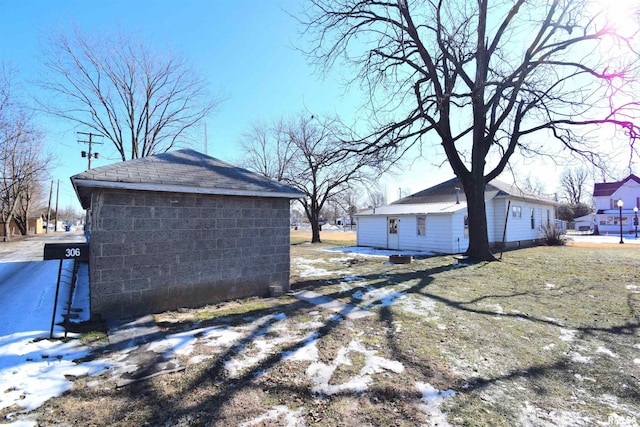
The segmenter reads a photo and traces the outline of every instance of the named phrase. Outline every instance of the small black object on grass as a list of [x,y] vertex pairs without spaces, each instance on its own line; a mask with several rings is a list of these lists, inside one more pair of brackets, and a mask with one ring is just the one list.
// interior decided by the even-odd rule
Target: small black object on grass
[[412,255],[404,255],[397,254],[393,255],[389,255],[389,262],[395,264],[407,264],[411,263],[412,259]]

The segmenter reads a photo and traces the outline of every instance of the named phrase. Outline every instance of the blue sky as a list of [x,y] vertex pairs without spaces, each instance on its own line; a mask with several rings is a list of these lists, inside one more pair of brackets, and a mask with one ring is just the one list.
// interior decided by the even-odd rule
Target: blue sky
[[[255,0],[221,1],[100,1],[74,1],[40,1],[4,2],[0,16],[0,60],[19,70],[19,81],[24,92],[31,93],[36,89],[31,82],[41,77],[44,70],[41,60],[45,34],[64,30],[73,22],[84,32],[115,32],[119,29],[140,37],[155,50],[172,49],[184,54],[208,81],[212,92],[224,94],[226,99],[207,121],[208,154],[232,162],[240,155],[237,149],[239,136],[256,120],[271,120],[303,110],[326,114],[350,115],[357,107],[358,97],[345,97],[343,88],[331,79],[322,80],[300,52],[292,47],[298,38],[298,23],[286,13],[299,11],[298,1],[267,1]],[[87,160],[79,155],[86,146],[77,142],[77,131],[88,131],[73,127],[72,123],[41,116],[39,122],[47,134],[47,143],[62,165],[53,171],[53,179],[61,182],[60,205],[77,204],[69,177],[86,169]],[[101,158],[91,163],[95,167],[119,160],[108,142],[96,148]],[[204,141],[201,147],[192,147],[205,152]]]
[[[119,29],[143,38],[151,48],[161,51],[170,48],[183,53],[209,82],[212,93],[224,93],[228,97],[207,121],[208,154],[233,163],[239,157],[238,140],[255,119],[269,121],[305,110],[318,114],[337,114],[348,120],[355,119],[362,99],[356,88],[346,94],[340,83],[340,70],[323,80],[301,53],[291,46],[299,41],[299,25],[285,10],[295,14],[301,8],[297,0],[198,0],[181,2],[161,0],[151,1],[12,1],[4,0],[0,17],[0,60],[19,70],[20,83],[26,93],[33,93],[35,87],[30,82],[41,77],[44,69],[41,60],[43,35],[63,30],[73,21],[83,32],[115,32]],[[40,122],[46,133],[48,146],[57,155],[60,165],[53,172],[53,180],[60,179],[60,206],[79,206],[69,180],[69,176],[86,170],[87,160],[79,155],[86,146],[77,142],[77,131],[88,131],[73,127],[72,123],[41,117]],[[443,161],[441,156],[432,162],[422,161],[406,164],[401,175],[382,179],[390,201],[397,198],[399,187],[414,192],[454,176],[446,163],[440,169],[431,164]],[[93,168],[119,160],[108,142],[98,148],[102,157],[92,162]],[[540,162],[536,161],[522,167],[536,171],[545,181],[549,192],[554,192],[557,174],[540,174]],[[205,152],[204,144],[192,148]],[[204,139],[204,124],[201,131]]]

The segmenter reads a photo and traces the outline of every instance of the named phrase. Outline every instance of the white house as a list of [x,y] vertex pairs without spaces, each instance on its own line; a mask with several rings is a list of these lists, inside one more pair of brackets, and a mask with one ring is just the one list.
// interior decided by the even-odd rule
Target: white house
[[[361,246],[403,250],[427,251],[441,253],[462,253],[468,248],[468,223],[466,199],[459,180],[455,178],[399,200],[389,205],[367,210],[356,214],[357,222],[357,245]],[[486,185],[485,196],[489,242],[494,246],[500,246],[504,240],[506,246],[513,247],[534,243],[543,237],[542,226],[553,224],[555,220],[555,208],[559,203],[544,197],[523,191],[514,184],[508,184],[495,180]]]
[[[600,234],[610,233],[615,234],[620,233],[620,223],[624,233],[630,233],[635,230],[634,219],[636,215],[634,208],[640,207],[640,178],[632,174],[620,181],[605,183],[595,183],[593,195],[596,209],[596,222]],[[621,207],[617,202],[622,201]]]

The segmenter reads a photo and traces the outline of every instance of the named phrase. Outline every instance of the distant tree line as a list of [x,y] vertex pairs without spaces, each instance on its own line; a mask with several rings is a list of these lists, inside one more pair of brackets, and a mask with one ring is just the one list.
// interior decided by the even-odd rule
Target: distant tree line
[[47,179],[52,159],[51,155],[47,153],[44,147],[43,135],[38,129],[28,108],[20,102],[20,97],[14,82],[15,72],[3,64],[0,65],[0,216],[3,226],[3,237],[5,241],[9,239],[11,225],[15,223],[21,234],[29,233],[28,222],[35,207],[42,201],[43,193],[42,183]]

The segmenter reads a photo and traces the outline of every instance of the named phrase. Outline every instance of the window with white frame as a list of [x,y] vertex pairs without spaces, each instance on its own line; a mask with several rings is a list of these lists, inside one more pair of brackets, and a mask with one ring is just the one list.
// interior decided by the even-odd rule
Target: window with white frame
[[512,206],[512,217],[515,218],[522,218],[522,210],[521,206]]
[[420,236],[425,236],[426,234],[426,217],[424,216],[418,216],[417,219],[417,235]]

